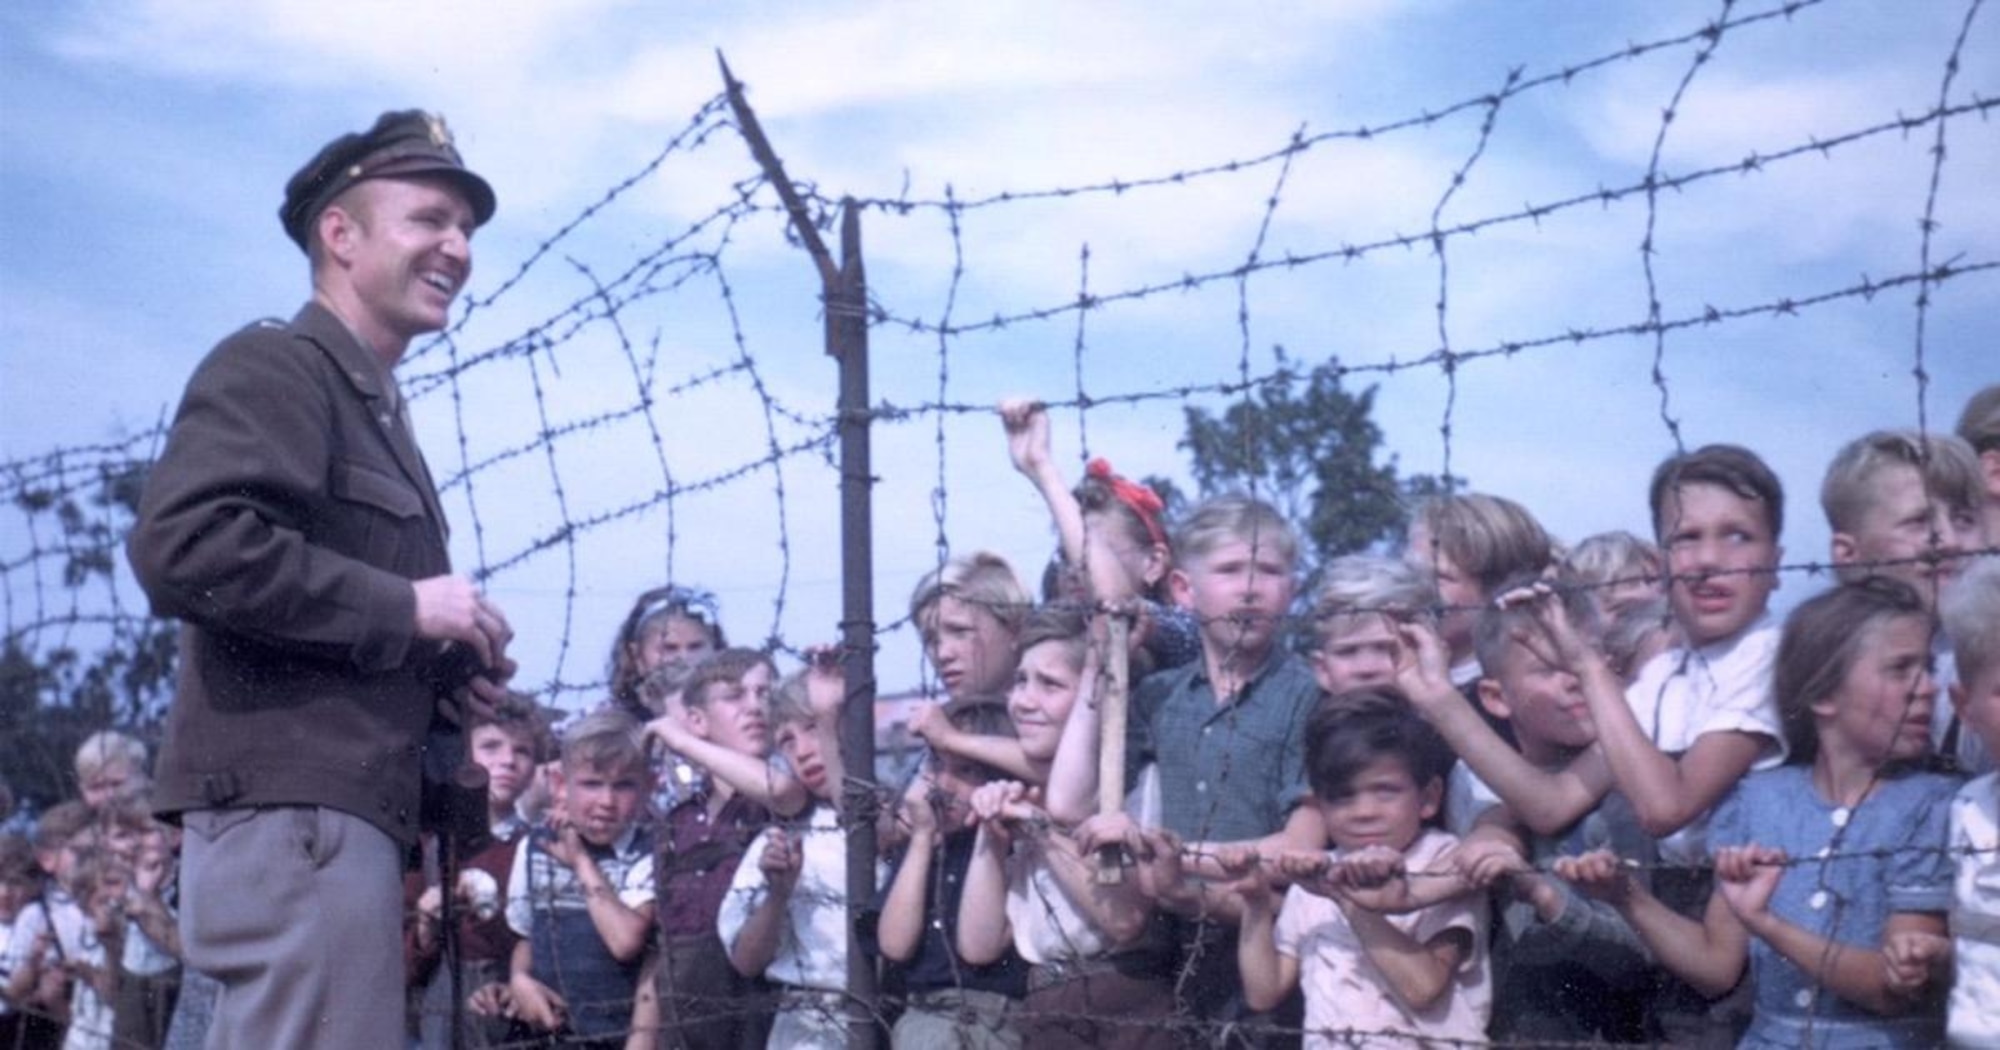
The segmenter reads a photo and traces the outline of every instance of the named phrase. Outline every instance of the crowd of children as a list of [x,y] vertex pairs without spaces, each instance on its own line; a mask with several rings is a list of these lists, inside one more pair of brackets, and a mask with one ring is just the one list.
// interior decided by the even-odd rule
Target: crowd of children
[[[1836,578],[1779,620],[1769,607],[1783,571],[1784,488],[1756,453],[1725,444],[1680,451],[1660,463],[1647,490],[1654,541],[1613,532],[1562,545],[1518,501],[1452,494],[1414,508],[1403,556],[1351,555],[1322,564],[1301,601],[1299,539],[1272,507],[1241,495],[1205,500],[1170,527],[1158,496],[1094,461],[1073,490],[1052,460],[1047,413],[1028,401],[1001,405],[1010,457],[1049,509],[1059,549],[1036,602],[1004,559],[982,552],[953,558],[919,583],[909,605],[942,696],[910,721],[928,756],[907,786],[855,792],[836,737],[847,685],[829,652],[784,677],[768,653],[727,647],[712,597],[674,586],[641,594],[613,640],[606,701],[554,735],[526,696],[473,715],[465,740],[487,796],[479,833],[428,839],[407,878],[407,957],[413,1046],[842,1047],[857,1022],[908,1048],[1385,1046],[1574,1043],[1779,1047],[2000,1046],[2000,651],[2000,386],[1975,396],[1955,435],[1873,432],[1837,451],[1820,489]],[[75,756],[80,798],[43,811],[31,837],[0,836],[0,1047],[199,1046],[202,984],[177,961],[174,830],[148,815],[145,747],[101,732]],[[847,845],[856,821],[873,825],[884,848],[872,871],[855,869]],[[853,1000],[851,970],[879,960],[880,995]]]

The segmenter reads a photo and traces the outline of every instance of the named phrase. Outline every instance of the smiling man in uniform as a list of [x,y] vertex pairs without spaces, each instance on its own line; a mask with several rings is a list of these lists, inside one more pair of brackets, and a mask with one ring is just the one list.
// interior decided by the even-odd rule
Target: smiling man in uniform
[[421,749],[436,718],[494,700],[511,671],[508,621],[468,579],[450,574],[444,517],[391,372],[416,336],[441,329],[471,270],[470,237],[496,210],[492,188],[464,166],[441,117],[401,110],[328,144],[288,182],[280,221],[309,259],[313,297],[289,322],[261,321],[223,340],[195,370],[146,489],[128,547],[133,567],[157,614],[182,619],[177,690],[158,767],[156,806],[185,827],[181,924],[188,963],[223,983],[211,1047],[391,1047],[403,1040],[400,861],[418,833]]

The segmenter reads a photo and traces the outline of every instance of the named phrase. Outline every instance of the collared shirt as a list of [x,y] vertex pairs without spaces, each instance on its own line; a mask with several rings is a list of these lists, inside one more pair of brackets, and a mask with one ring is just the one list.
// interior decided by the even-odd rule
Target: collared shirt
[[740,794],[732,795],[711,818],[707,793],[697,793],[684,799],[666,814],[660,834],[660,849],[655,869],[660,890],[660,927],[666,937],[683,937],[714,932],[721,905],[746,846],[773,819],[768,809]]
[[[1654,745],[1668,755],[1678,756],[1690,749],[1701,735],[1730,730],[1764,736],[1770,742],[1752,769],[1769,769],[1782,763],[1786,750],[1781,720],[1771,689],[1773,666],[1780,630],[1768,613],[1737,635],[1698,647],[1669,649],[1645,664],[1626,693],[1628,705]],[[1694,865],[1706,860],[1707,813],[1660,841],[1660,855],[1671,863]]]
[[1192,841],[1243,841],[1279,831],[1291,807],[1307,795],[1304,773],[1304,730],[1320,692],[1304,660],[1277,647],[1263,666],[1229,702],[1220,702],[1208,677],[1205,660],[1147,678],[1133,697],[1127,732],[1127,791],[1136,784],[1138,771],[1149,761],[1159,763],[1163,826]]

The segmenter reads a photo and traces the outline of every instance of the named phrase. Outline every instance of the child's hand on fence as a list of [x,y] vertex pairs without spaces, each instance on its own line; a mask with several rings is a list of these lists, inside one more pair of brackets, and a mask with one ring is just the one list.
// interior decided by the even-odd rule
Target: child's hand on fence
[[1183,860],[1184,841],[1177,834],[1163,827],[1140,830],[1139,847],[1133,851],[1137,879],[1140,892],[1149,898],[1166,901],[1174,900],[1185,892],[1185,870]]
[[1464,700],[1451,680],[1449,657],[1443,642],[1433,626],[1412,620],[1397,624],[1400,640],[1395,677],[1397,687],[1403,692],[1419,715],[1428,719],[1443,705]]
[[1016,470],[1033,480],[1052,464],[1049,418],[1045,407],[1040,401],[1024,399],[1007,399],[1000,402],[998,408],[1006,435],[1009,457]]
[[552,858],[573,870],[590,858],[578,828],[566,817],[560,817],[555,823],[552,834],[543,841],[543,848]]
[[514,1000],[508,985],[494,980],[476,989],[467,998],[466,1007],[468,1011],[477,1016],[493,1018],[518,1018]]
[[938,812],[939,800],[933,797],[940,791],[928,770],[920,770],[907,787],[901,801],[902,816],[912,838],[935,836],[939,825]]
[[1214,864],[1225,879],[1224,890],[1237,896],[1242,902],[1246,913],[1257,915],[1267,914],[1275,905],[1278,896],[1272,884],[1272,875],[1276,869],[1254,845],[1232,845],[1218,848],[1214,854]]
[[1149,850],[1144,831],[1128,813],[1095,813],[1076,826],[1071,835],[1081,854],[1090,855],[1109,847],[1115,847],[1135,860]]
[[1344,854],[1334,860],[1325,878],[1335,888],[1337,900],[1380,913],[1396,913],[1411,910],[1416,904],[1410,893],[1409,876],[1404,855],[1393,848],[1377,845]]
[[529,974],[517,972],[511,976],[508,987],[508,998],[511,1004],[510,1016],[539,1030],[552,1032],[561,1030],[567,1024],[567,1004],[562,996]]
[[1928,931],[1900,930],[1886,934],[1883,944],[1886,984],[1892,993],[1905,997],[1914,997],[1947,972],[1952,956],[1952,941],[1948,938]]
[[1554,873],[1577,888],[1585,896],[1620,907],[1629,900],[1634,884],[1629,871],[1617,855],[1608,850],[1600,849],[1578,855],[1558,857],[1553,864]]
[[845,674],[840,658],[841,652],[839,646],[813,646],[804,651],[806,663],[804,680],[809,708],[823,718],[837,717],[846,700],[847,692]]
[[1753,844],[1717,849],[1715,856],[1716,887],[1733,913],[1754,933],[1760,921],[1769,914],[1769,903],[1777,885],[1784,873],[1787,857],[1783,850]]
[[788,894],[795,886],[803,864],[802,848],[793,835],[782,828],[772,828],[759,860],[759,867],[772,893],[778,895]]
[[1473,887],[1484,889],[1491,886],[1503,878],[1532,870],[1520,853],[1508,843],[1487,839],[1475,839],[1461,843],[1446,857],[1451,866]]

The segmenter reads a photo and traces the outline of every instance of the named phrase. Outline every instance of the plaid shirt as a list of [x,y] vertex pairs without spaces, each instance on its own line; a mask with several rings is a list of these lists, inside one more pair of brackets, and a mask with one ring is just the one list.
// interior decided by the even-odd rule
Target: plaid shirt
[[1267,662],[1227,704],[1219,701],[1208,679],[1205,660],[1146,678],[1132,698],[1127,737],[1127,791],[1137,784],[1137,775],[1146,762],[1156,762],[1160,770],[1162,825],[1192,841],[1242,841],[1279,831],[1292,807],[1308,794],[1304,773],[1304,728],[1317,703],[1319,689],[1303,659],[1276,647]]

